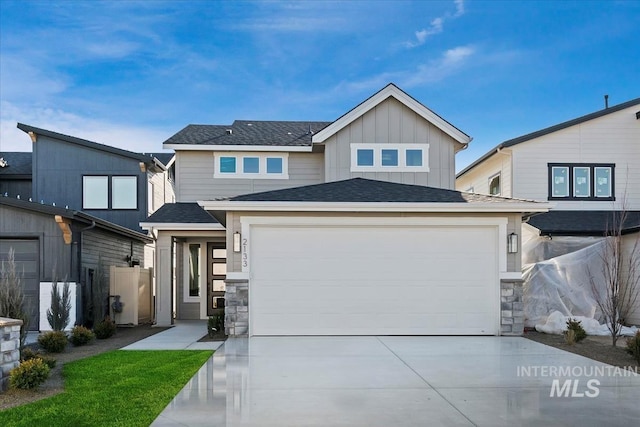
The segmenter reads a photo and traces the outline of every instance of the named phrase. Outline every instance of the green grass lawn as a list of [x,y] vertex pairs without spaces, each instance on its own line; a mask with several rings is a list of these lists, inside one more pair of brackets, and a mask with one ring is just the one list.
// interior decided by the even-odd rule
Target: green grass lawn
[[36,402],[0,412],[0,426],[142,426],[149,426],[172,399],[213,353],[212,351],[121,351],[117,350],[73,362],[64,366],[65,391],[58,395]]

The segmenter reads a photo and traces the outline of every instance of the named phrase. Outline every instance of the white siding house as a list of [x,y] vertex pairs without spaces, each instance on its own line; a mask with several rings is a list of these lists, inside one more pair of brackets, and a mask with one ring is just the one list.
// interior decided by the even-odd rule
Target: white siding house
[[[601,237],[611,232],[611,224],[626,211],[627,220],[621,227],[625,237],[625,256],[629,257],[631,249],[640,236],[640,97],[626,102],[516,138],[503,142],[459,173],[456,178],[456,189],[491,195],[489,184],[494,177],[500,176],[501,195],[520,199],[546,201],[554,204],[551,212],[525,219],[540,236],[562,236]],[[640,324],[640,300],[638,306],[628,321]]]

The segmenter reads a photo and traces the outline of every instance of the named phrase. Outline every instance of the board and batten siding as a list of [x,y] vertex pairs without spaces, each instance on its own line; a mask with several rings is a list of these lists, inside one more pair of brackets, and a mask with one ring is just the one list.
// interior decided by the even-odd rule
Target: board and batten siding
[[466,192],[471,191],[478,194],[489,194],[489,182],[491,178],[500,173],[501,197],[512,197],[512,170],[511,153],[509,149],[505,149],[500,152],[493,155],[480,164],[457,179],[456,180],[456,190]]
[[[455,148],[458,143],[449,136],[394,98],[389,98],[375,107],[329,138],[325,143],[325,176],[327,182],[337,181],[359,177],[408,184],[424,185],[440,188],[453,189],[455,184]],[[351,145],[356,143],[407,144],[412,143],[429,144],[428,160],[430,172],[351,172]]]
[[75,261],[75,246],[64,244],[62,232],[55,220],[53,215],[27,211],[9,206],[0,205],[0,238],[19,238],[38,239],[40,256],[39,281],[50,282],[55,279],[62,280],[66,277],[70,281],[77,282],[77,270],[71,267],[73,257]]
[[140,170],[139,160],[122,156],[102,150],[98,150],[43,136],[39,136],[37,142],[33,144],[33,199],[48,204],[54,203],[61,208],[68,205],[69,209],[83,210],[83,176],[92,175],[112,176],[116,175],[133,176],[137,177],[137,209],[97,209],[85,210],[89,214],[129,228],[133,230],[140,231],[139,223],[145,220],[147,213],[147,175]]
[[599,210],[620,209],[625,198],[627,210],[640,210],[640,121],[635,116],[638,106],[616,112],[513,146],[514,184],[513,197],[547,201],[548,195],[548,163],[615,163],[615,193],[616,201],[554,201],[556,210]]
[[323,153],[288,153],[288,169],[289,179],[257,179],[235,178],[214,178],[214,156],[213,151],[176,151],[176,202],[192,202],[200,200],[208,200],[245,194],[317,184],[324,182]]

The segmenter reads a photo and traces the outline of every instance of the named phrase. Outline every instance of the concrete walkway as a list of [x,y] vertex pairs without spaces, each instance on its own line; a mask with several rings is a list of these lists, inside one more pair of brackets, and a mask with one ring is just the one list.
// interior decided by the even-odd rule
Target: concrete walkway
[[173,327],[122,348],[122,350],[217,350],[223,343],[223,341],[203,342],[198,342],[207,332],[206,321],[200,320],[188,321],[183,320],[176,321]]

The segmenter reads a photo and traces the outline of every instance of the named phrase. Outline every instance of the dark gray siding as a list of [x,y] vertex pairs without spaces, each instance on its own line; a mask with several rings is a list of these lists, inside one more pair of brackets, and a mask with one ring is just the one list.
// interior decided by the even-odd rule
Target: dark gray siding
[[0,195],[4,195],[5,193],[10,197],[16,197],[19,195],[21,199],[26,200],[32,197],[32,184],[31,179],[8,179],[0,176]]
[[137,177],[137,200],[138,208],[134,210],[84,210],[89,214],[140,232],[139,222],[144,221],[147,213],[147,179],[146,172],[142,172],[138,160],[46,137],[40,136],[33,146],[33,199],[37,201],[43,200],[47,204],[55,203],[59,206],[77,210],[83,210],[82,200],[83,176],[88,175],[116,176],[123,175]]
[[40,243],[40,266],[39,281],[45,281],[62,280],[77,281],[77,269],[74,265],[75,259],[75,245],[65,245],[62,233],[53,216],[19,209],[4,205],[0,205],[0,238],[37,238]]

